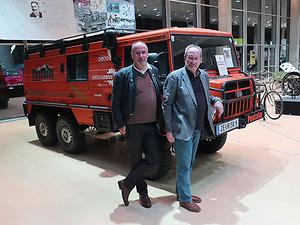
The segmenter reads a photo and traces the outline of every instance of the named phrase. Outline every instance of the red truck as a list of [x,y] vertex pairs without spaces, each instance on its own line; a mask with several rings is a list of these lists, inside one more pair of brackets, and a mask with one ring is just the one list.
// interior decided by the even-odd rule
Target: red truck
[[4,76],[7,88],[10,90],[19,91],[23,91],[23,69],[21,68],[17,70],[19,71],[13,71],[5,70],[4,72]]
[[[203,53],[203,65],[210,77],[210,86],[211,94],[221,98],[224,105],[224,114],[219,118],[214,119],[216,137],[211,139],[202,141],[199,148],[202,152],[213,153],[221,149],[226,142],[227,132],[239,128],[244,128],[249,123],[256,121],[264,116],[264,110],[258,103],[254,80],[241,71],[237,58],[233,39],[231,33],[198,28],[166,28],[158,30],[122,35],[117,30],[109,29],[99,32],[61,39],[54,42],[31,47],[25,51],[24,91],[26,99],[23,106],[30,126],[35,126],[39,140],[43,145],[52,146],[58,142],[67,153],[77,153],[83,150],[85,134],[92,128],[98,133],[116,132],[111,110],[112,90],[114,75],[117,70],[132,63],[130,51],[133,42],[140,41],[147,43],[149,50],[149,62],[155,65],[160,70],[162,83],[170,71],[183,67],[183,56],[185,47],[192,43],[201,46]],[[171,151],[162,151],[161,165],[149,179],[158,179],[167,173],[171,165]],[[228,75],[221,74],[217,68],[216,55],[231,59],[227,64]],[[161,138],[167,149],[169,146],[166,139]]]

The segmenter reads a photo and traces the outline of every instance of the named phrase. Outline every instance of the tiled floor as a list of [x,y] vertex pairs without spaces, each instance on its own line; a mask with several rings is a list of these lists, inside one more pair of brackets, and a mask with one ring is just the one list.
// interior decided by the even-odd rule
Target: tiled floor
[[201,156],[197,158],[192,177],[192,189],[193,193],[202,197],[203,201],[200,205],[202,210],[199,214],[191,213],[179,207],[174,195],[175,183],[174,165],[167,176],[157,182],[150,182],[149,193],[153,203],[153,207],[149,209],[142,208],[137,201],[138,197],[134,191],[130,197],[130,205],[126,208],[122,203],[120,192],[117,186],[117,181],[127,174],[129,166],[124,142],[108,141],[102,141],[87,137],[86,152],[80,155],[66,155],[59,146],[49,148],[41,146],[36,136],[34,127],[28,127],[28,122],[24,119],[14,121],[0,122],[0,225],[91,225],[128,224],[137,225],[176,224],[184,225],[188,224],[253,225],[300,225],[300,219],[300,181],[299,177],[300,165],[300,116],[283,116],[277,121],[266,120],[250,124],[247,128],[229,133],[227,143],[218,154]]

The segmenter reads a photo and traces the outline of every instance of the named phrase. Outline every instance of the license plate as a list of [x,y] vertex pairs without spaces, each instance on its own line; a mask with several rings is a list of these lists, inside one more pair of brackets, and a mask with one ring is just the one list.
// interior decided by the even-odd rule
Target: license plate
[[237,117],[236,119],[220,124],[219,123],[216,127],[216,135],[220,135],[221,134],[229,131],[239,127],[239,120]]
[[251,123],[262,118],[263,118],[263,111],[260,111],[252,115],[248,115],[247,118],[247,123]]

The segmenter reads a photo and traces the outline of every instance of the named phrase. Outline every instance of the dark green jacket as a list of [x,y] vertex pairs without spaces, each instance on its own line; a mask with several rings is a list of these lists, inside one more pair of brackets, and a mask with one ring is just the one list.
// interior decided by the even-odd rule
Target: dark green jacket
[[[135,108],[136,86],[136,77],[133,71],[134,69],[132,65],[119,70],[115,75],[113,84],[112,101],[112,110],[114,122],[116,123],[118,129],[125,126],[127,120],[133,113]],[[151,65],[151,69],[149,69],[150,76],[154,85],[156,91],[157,99],[157,106],[158,124],[161,130],[164,129],[163,115],[161,106],[162,100],[162,85],[159,78],[159,72],[157,68]]]

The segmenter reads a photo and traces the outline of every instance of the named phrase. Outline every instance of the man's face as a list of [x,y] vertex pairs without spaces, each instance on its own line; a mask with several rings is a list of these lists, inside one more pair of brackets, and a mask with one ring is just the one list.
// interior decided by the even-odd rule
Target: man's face
[[31,7],[33,12],[37,12],[38,10],[38,4],[34,2],[31,4]]
[[199,67],[202,62],[202,58],[199,49],[192,47],[188,50],[185,60],[185,65],[187,69],[188,69],[195,74],[195,73]]
[[133,51],[132,52],[132,58],[135,66],[139,69],[145,69],[145,68],[147,64],[148,53],[148,49],[146,45],[142,43],[137,43],[134,47]]

